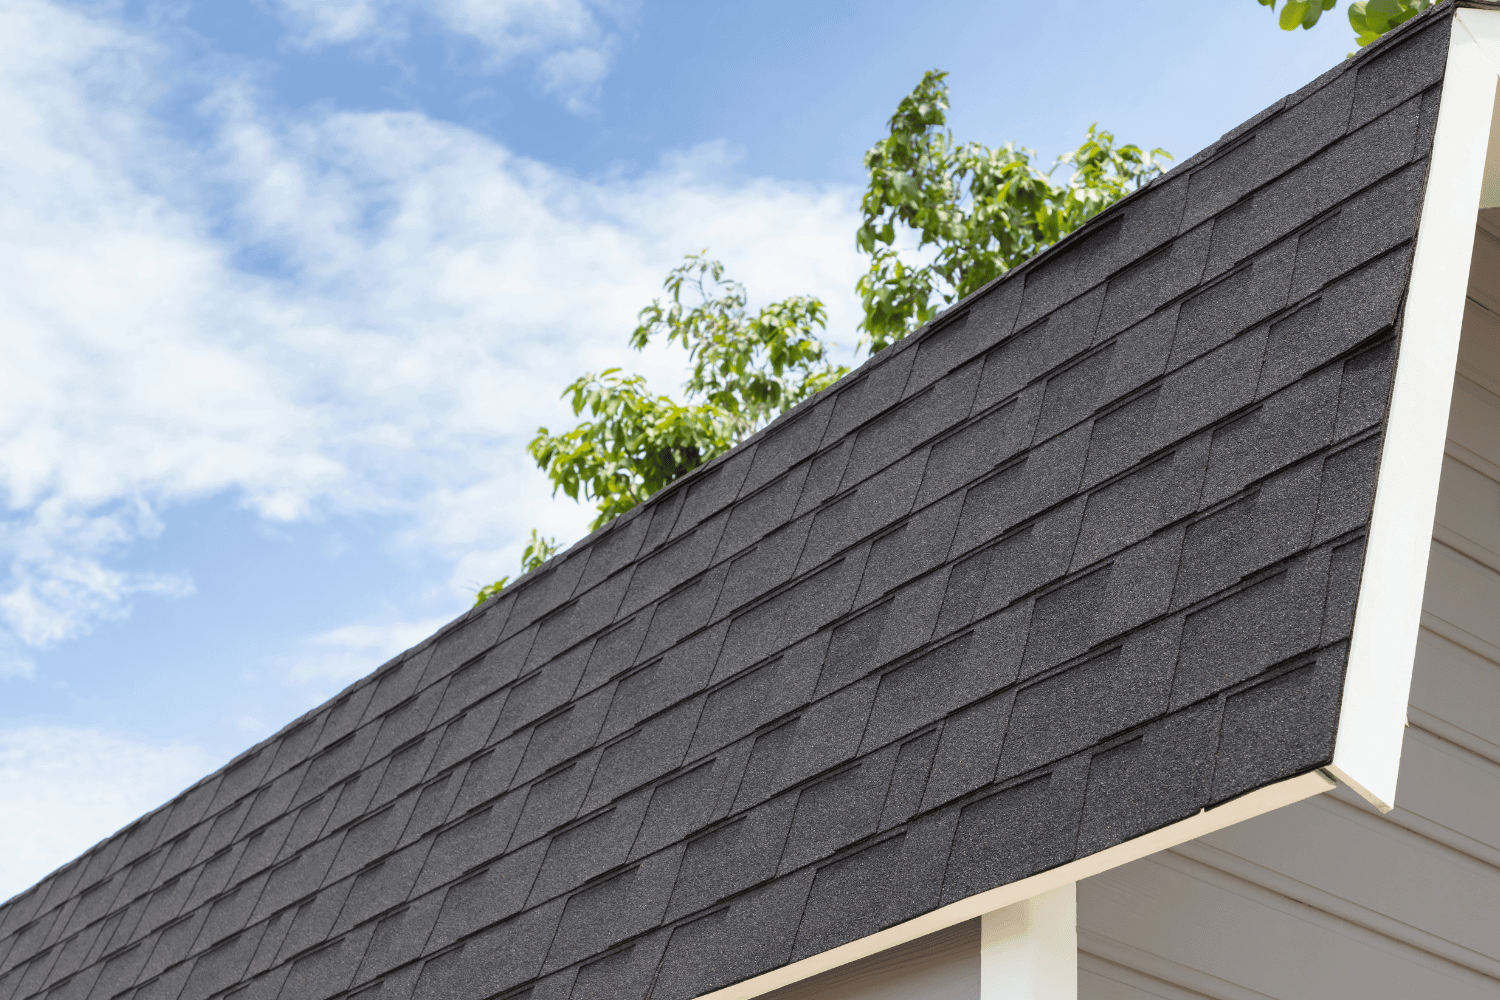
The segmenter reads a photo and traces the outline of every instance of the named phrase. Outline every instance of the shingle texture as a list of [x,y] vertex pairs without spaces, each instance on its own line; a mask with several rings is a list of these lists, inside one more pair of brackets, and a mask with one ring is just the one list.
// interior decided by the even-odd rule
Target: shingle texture
[[1451,7],[1442,6],[1315,81],[777,422],[769,430],[649,501],[0,909],[0,1000],[431,998],[689,998],[1112,845],[1329,761],[1407,279],[1445,64]]

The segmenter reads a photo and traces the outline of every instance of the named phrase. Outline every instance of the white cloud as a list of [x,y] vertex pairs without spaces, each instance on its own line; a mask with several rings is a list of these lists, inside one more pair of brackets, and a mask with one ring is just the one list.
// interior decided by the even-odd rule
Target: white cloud
[[29,726],[0,733],[0,834],[0,901],[7,899],[152,808],[160,805],[220,764],[200,749],[182,744],[151,745],[96,730],[53,726]]
[[590,108],[600,82],[607,73],[620,23],[628,20],[634,5],[603,0],[275,0],[297,44],[311,49],[336,44],[360,43],[378,48],[398,43],[409,34],[413,20],[427,20],[447,31],[472,40],[484,48],[493,68],[503,68],[523,59],[537,64],[537,80],[544,90],[559,97],[574,112]]
[[26,673],[24,645],[41,646],[80,634],[98,620],[127,613],[132,594],[182,595],[192,588],[186,577],[120,568],[134,541],[158,531],[173,505],[228,492],[269,522],[373,511],[399,518],[401,544],[448,559],[450,594],[509,570],[530,527],[570,540],[582,533],[588,511],[549,500],[547,486],[521,450],[538,424],[569,420],[556,394],[579,371],[624,363],[671,389],[681,363],[656,350],[638,358],[623,348],[635,314],[682,252],[708,247],[762,300],[805,291],[828,297],[834,331],[854,329],[855,197],[851,191],[736,178],[724,148],[705,145],[642,175],[583,179],[516,156],[478,134],[413,113],[311,114],[292,121],[269,117],[250,90],[227,85],[204,101],[213,135],[196,146],[171,137],[149,111],[169,68],[147,38],[42,0],[0,5],[0,191],[0,320],[7,352],[0,383],[0,647],[15,647],[10,673]]
[[292,682],[324,689],[329,696],[430,635],[450,619],[452,615],[418,620],[371,619],[344,625],[303,639],[295,652],[287,658],[285,677]]

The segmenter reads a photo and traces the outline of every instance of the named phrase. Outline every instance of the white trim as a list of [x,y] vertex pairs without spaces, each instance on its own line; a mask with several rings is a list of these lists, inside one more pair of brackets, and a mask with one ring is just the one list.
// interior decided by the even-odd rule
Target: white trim
[[1409,694],[1470,261],[1500,69],[1500,12],[1462,9],[1455,13],[1439,112],[1405,308],[1402,339],[1385,434],[1331,772],[1384,812],[1394,805]]
[[1078,943],[1076,881],[1064,885],[981,916],[980,1000],[1078,1000]]
[[1310,772],[1257,790],[1173,824],[1035,876],[963,899],[882,931],[705,995],[700,1000],[746,1000],[1010,905],[1332,789],[1336,784],[1321,772]]

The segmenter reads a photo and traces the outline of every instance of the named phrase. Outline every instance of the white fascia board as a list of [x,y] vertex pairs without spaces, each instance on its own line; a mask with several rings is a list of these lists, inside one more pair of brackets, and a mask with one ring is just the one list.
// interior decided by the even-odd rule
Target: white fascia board
[[1474,234],[1490,143],[1500,65],[1500,12],[1464,8],[1455,13],[1424,200],[1421,212],[1349,657],[1331,772],[1384,812],[1394,806],[1403,737]]
[[1028,878],[960,900],[890,928],[702,996],[699,1000],[747,1000],[977,917],[1050,892],[1083,879],[1332,789],[1336,783],[1318,770],[1269,785],[1178,822],[1107,849]]

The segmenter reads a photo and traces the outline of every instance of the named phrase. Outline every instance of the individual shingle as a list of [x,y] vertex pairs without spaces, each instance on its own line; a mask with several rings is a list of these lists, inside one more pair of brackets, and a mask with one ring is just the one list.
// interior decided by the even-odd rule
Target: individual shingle
[[998,769],[1000,778],[1018,775],[1071,754],[1165,711],[1171,689],[1173,663],[1170,658],[1140,654],[1120,647],[1095,655],[1017,691]]
[[820,697],[863,676],[880,664],[875,660],[886,618],[893,605],[893,601],[885,601],[861,611],[855,616],[833,627],[816,690]]
[[431,839],[424,840],[398,851],[361,870],[353,877],[343,907],[333,928],[334,933],[340,933],[381,913],[395,908],[406,902],[431,847]]
[[447,888],[439,916],[425,945],[426,950],[439,950],[476,931],[513,915],[521,910],[531,891],[547,849],[545,842],[536,842],[497,858],[485,867],[467,875]]
[[536,975],[539,971],[547,944],[554,934],[561,908],[561,903],[525,912],[466,941],[456,948],[426,960],[413,996],[422,1000],[482,1000],[500,994]]
[[554,834],[546,850],[546,856],[531,892],[532,906],[569,891],[625,861],[645,813],[649,796],[638,792],[580,821],[559,834]]
[[706,699],[690,752],[695,757],[714,751],[736,740],[795,707],[806,702],[816,684],[823,654],[822,643],[815,640],[803,643],[716,688]]
[[1210,245],[1212,226],[1206,223],[1187,231],[1168,244],[1152,252],[1109,279],[1096,336],[1110,336],[1138,322],[1177,296],[1196,286],[1203,273]]
[[865,750],[884,745],[944,716],[957,707],[1006,683],[1011,678],[972,672],[969,652],[973,637],[966,633],[891,669],[881,676],[877,695],[864,734]]
[[729,519],[721,536],[717,558],[724,558],[742,550],[767,534],[785,525],[797,503],[812,463],[804,460],[785,474],[740,500],[730,511]]
[[1359,537],[1333,548],[1330,555],[1329,584],[1320,644],[1327,645],[1347,639],[1352,631],[1355,607],[1364,563],[1365,538]]
[[421,683],[425,686],[451,674],[460,667],[486,652],[497,642],[507,621],[512,602],[508,599],[489,603],[458,627],[445,634],[439,642],[428,663]]
[[651,620],[650,608],[637,615],[622,620],[594,641],[589,652],[587,664],[580,686],[582,690],[592,690],[619,676],[637,663],[639,652]]
[[658,926],[668,901],[682,851],[680,846],[595,881],[574,893],[568,898],[555,936],[548,951],[545,969],[556,969],[607,950],[618,942]]
[[603,749],[584,808],[589,809],[612,801],[622,794],[674,770],[683,762],[684,755],[697,726],[702,703],[694,700],[682,703],[652,718],[608,744]]
[[607,688],[590,693],[563,707],[535,724],[514,781],[524,782],[583,751],[596,745],[596,740],[614,692]]
[[834,404],[833,412],[822,438],[823,446],[847,435],[872,418],[895,405],[902,397],[915,353],[909,350],[892,350],[872,359],[849,379],[833,391]]
[[907,822],[919,809],[926,789],[938,740],[938,732],[931,730],[912,737],[898,746],[897,757],[890,784],[882,806],[879,829],[884,830]]
[[910,510],[923,474],[926,452],[920,452],[901,460],[819,508],[815,516],[798,566],[804,571],[819,566],[849,546],[892,523]]
[[1031,440],[1045,387],[1037,386],[980,414],[969,422],[933,444],[917,500],[917,506],[924,506],[975,479],[1019,453]]
[[1278,662],[1316,645],[1321,625],[1329,555],[1328,550],[1316,550],[1189,614],[1185,620],[1172,695],[1174,705],[1186,704],[1245,679]]
[[715,673],[733,673],[819,630],[848,611],[863,568],[863,552],[857,551],[805,577],[746,610],[731,620]]
[[803,517],[762,538],[754,545],[741,551],[730,560],[726,577],[713,614],[715,618],[728,615],[786,582],[794,573],[814,522],[814,517]]
[[638,656],[644,658],[652,657],[675,645],[708,623],[720,598],[728,568],[721,564],[670,593],[659,602],[651,612],[651,621]]
[[985,356],[983,371],[974,404],[977,409],[985,409],[1010,397],[1033,381],[1087,349],[1094,343],[1100,309],[1104,301],[1104,290],[1100,288],[1017,332]]
[[793,960],[822,952],[880,929],[885,925],[887,897],[883,889],[897,875],[903,855],[903,836],[897,835],[861,849],[819,868],[814,878],[792,956]]
[[344,781],[356,771],[364,760],[377,736],[378,725],[372,724],[363,727],[336,743],[319,752],[310,758],[290,804],[294,809],[323,794],[331,787]]
[[502,740],[566,705],[576,692],[592,651],[586,647],[576,647],[519,679],[510,691],[490,737],[491,741]]
[[735,501],[753,462],[754,446],[738,451],[704,473],[694,477],[672,531],[679,534],[694,528],[707,518],[721,511]]
[[650,987],[667,937],[666,933],[659,932],[649,938],[633,942],[621,948],[615,949],[582,965],[577,971],[573,984],[570,1000],[644,1000]]
[[979,363],[971,363],[945,378],[938,389],[928,389],[908,398],[857,432],[841,485],[846,488],[859,483],[928,439],[952,426],[969,415],[981,367]]
[[650,510],[638,510],[621,515],[604,528],[601,533],[590,545],[588,564],[575,589],[579,594],[587,591],[630,564],[641,548],[650,520]]
[[675,843],[706,824],[715,816],[718,794],[724,782],[729,763],[718,758],[710,758],[658,784],[651,790],[646,813],[630,854],[638,857]]
[[680,871],[670,902],[667,919],[676,919],[711,906],[733,894],[771,877],[776,870],[796,806],[797,797],[795,793],[778,797],[688,840]]
[[527,843],[572,820],[578,815],[593,775],[590,760],[565,763],[540,778],[525,791],[525,802],[511,839],[512,847]]
[[837,493],[846,463],[852,448],[852,441],[845,437],[829,448],[822,451],[810,460],[794,512],[796,517],[814,510]]
[[1394,370],[1393,343],[1389,340],[1381,340],[1344,361],[1340,391],[1340,399],[1334,434],[1335,440],[1343,440],[1380,422],[1384,415],[1389,401]]
[[797,793],[797,803],[779,871],[788,872],[830,855],[876,832],[884,797],[896,758],[896,748],[889,748],[884,752],[868,755],[853,764],[802,787]]
[[369,935],[357,933],[336,939],[298,958],[292,965],[283,984],[280,995],[290,1000],[324,1000],[342,992],[349,984],[362,959]]
[[1174,590],[1173,606],[1186,606],[1237,583],[1243,578],[1282,559],[1305,547],[1309,542],[1317,506],[1323,461],[1313,458],[1278,473],[1247,494],[1224,504],[1188,526]]
[[728,907],[674,929],[659,970],[651,996],[663,1000],[685,1000],[786,963],[791,953],[798,916],[802,911],[811,882],[811,872],[804,872],[776,881],[735,899]]
[[187,957],[207,914],[200,910],[186,915],[177,921],[162,928],[153,935],[154,941],[150,956],[139,974],[144,979],[150,979],[161,974]]
[[183,999],[202,1000],[240,981],[256,951],[264,926],[257,925],[226,940],[196,957],[183,989]]
[[719,537],[729,517],[722,515],[702,524],[654,552],[636,565],[620,610],[620,614],[632,614],[671,591],[684,580],[695,576],[707,567],[718,546]]
[[775,422],[757,442],[751,469],[742,488],[745,494],[753,491],[786,472],[817,450],[835,405],[835,396],[827,395],[810,406],[801,408],[789,416]]
[[998,885],[1006,884],[1056,865],[1071,858],[1077,834],[1083,783],[1074,769],[1059,769],[981,798],[963,808],[953,838],[949,868],[942,889],[942,900],[952,901]]
[[1271,472],[1331,444],[1342,369],[1332,365],[1292,385],[1214,431],[1203,497],[1210,504],[1229,496]]
[[1137,542],[1169,524],[1191,513],[1197,508],[1208,463],[1211,436],[1199,435],[1174,450],[1149,461],[1089,495],[1072,561],[1075,568],[1084,567]]
[[[982,319],[977,316],[970,326],[971,310],[965,310],[961,315],[943,322],[922,337],[906,388],[908,397],[921,391],[952,370],[994,344],[1009,331],[1007,319],[994,315]],[[992,298],[1006,298],[1013,309],[1019,302],[1019,293],[1006,296],[987,296],[979,300],[990,307]]]
[[1295,667],[1230,696],[1225,702],[1222,731],[1210,802],[1217,803],[1270,782],[1324,765],[1332,759],[1342,668],[1347,655],[1346,642],[1321,650],[1312,662]]
[[996,536],[1076,492],[1089,450],[1089,427],[1082,426],[1049,441],[968,489],[952,551],[961,553]]
[[419,895],[501,855],[505,850],[525,796],[521,794],[515,794],[463,817],[437,834],[423,863],[419,880],[412,891]]
[[252,915],[252,919],[259,919],[313,893],[322,885],[340,847],[340,837],[334,836],[319,842],[270,871],[265,887]]
[[627,574],[617,574],[540,620],[536,638],[527,657],[527,669],[540,665],[581,640],[607,627],[614,621],[628,582]]
[[1013,692],[1004,691],[967,706],[947,718],[940,729],[940,739],[934,739],[936,755],[917,800],[923,810],[931,809],[985,786],[994,780],[1013,706]]
[[1451,20],[1443,18],[1435,20],[1407,38],[1399,45],[1393,45],[1359,67],[1353,107],[1349,127],[1356,128],[1442,79],[1446,61]]
[[1303,259],[1297,242],[1286,241],[1275,245],[1186,299],[1179,310],[1169,365],[1174,368],[1193,360],[1250,328],[1287,305],[1294,264],[1300,267]]
[[588,548],[576,551],[570,551],[548,561],[541,569],[530,574],[520,582],[508,620],[502,635],[511,634],[520,627],[548,616],[574,595],[590,554]]
[[945,562],[963,509],[963,497],[951,496],[909,516],[873,541],[855,604],[862,605],[874,601],[915,577],[927,573]]
[[1081,856],[1194,815],[1204,807],[1208,798],[1220,722],[1220,704],[1212,700],[1177,712],[1143,728],[1139,733],[1092,756],[1077,849]]
[[1325,289],[1321,298],[1290,317],[1272,325],[1260,382],[1260,394],[1271,392],[1394,326],[1411,253],[1404,247],[1385,254]]
[[879,684],[878,678],[870,677],[840,690],[808,706],[787,731],[790,738],[783,763],[768,783],[772,792],[802,781],[854,758],[857,754]]
[[620,679],[616,687],[602,734],[605,739],[611,738],[677,701],[698,692],[708,684],[726,628],[717,627],[699,633],[665,653],[661,658],[645,664]]

